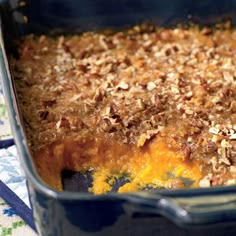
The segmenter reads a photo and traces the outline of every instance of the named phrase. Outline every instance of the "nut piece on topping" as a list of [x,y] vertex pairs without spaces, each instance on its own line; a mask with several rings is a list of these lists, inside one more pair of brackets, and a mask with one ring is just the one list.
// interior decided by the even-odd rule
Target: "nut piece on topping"
[[220,130],[219,129],[215,127],[211,127],[209,130],[209,133],[217,135],[217,133],[218,135]]
[[156,84],[153,82],[148,82],[147,85],[147,90],[150,91],[151,91],[156,88]]
[[57,129],[64,128],[70,128],[70,123],[68,119],[64,117],[63,117],[56,123],[56,127]]
[[234,77],[233,74],[229,73],[231,72],[226,71],[224,72],[223,73],[223,77],[225,81],[229,82],[233,82],[234,81]]
[[148,130],[145,134],[141,134],[141,135],[138,140],[137,145],[139,147],[145,146],[144,145],[145,143],[159,133],[159,129],[154,129],[156,130]]
[[223,139],[221,142],[221,148],[219,148],[219,151],[221,155],[221,157],[219,161],[222,163],[226,164],[227,165],[231,165],[229,158],[230,158],[231,154],[231,150],[232,146],[231,145],[227,140]]
[[122,81],[117,85],[117,89],[128,90],[129,88],[129,86],[126,82]]
[[235,133],[231,135],[229,137],[230,140],[236,140],[236,133]]
[[204,178],[200,180],[199,183],[199,187],[204,188],[210,187],[211,185],[210,180],[208,178]]
[[41,120],[46,120],[49,114],[50,113],[46,110],[44,111],[39,111],[38,114]]
[[43,101],[43,106],[46,108],[50,107],[56,104],[56,99],[52,99],[54,100],[47,100]]
[[230,186],[231,185],[236,185],[236,179],[229,179],[226,183],[226,185]]
[[107,132],[112,131],[110,130],[114,127],[113,126],[109,118],[105,118],[103,119],[102,119],[100,123],[101,129],[102,131]]
[[236,166],[230,166],[230,172],[234,174],[236,174]]
[[187,160],[191,159],[191,157],[192,151],[190,146],[186,144],[187,145],[184,145],[183,149],[182,149],[184,154],[184,158]]

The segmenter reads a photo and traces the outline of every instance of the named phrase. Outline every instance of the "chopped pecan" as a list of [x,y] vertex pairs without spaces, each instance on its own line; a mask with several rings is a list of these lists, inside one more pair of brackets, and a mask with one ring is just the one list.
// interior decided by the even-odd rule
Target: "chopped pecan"
[[156,84],[153,82],[148,82],[147,85],[147,90],[150,91],[151,91],[156,88]]
[[82,64],[78,64],[77,67],[78,69],[84,73],[86,73],[88,71],[88,67],[87,66]]
[[234,174],[236,174],[236,166],[230,166],[230,172]]
[[80,93],[80,90],[78,86],[75,82],[71,81],[69,81],[71,82],[67,85],[69,89],[70,89],[75,93]]
[[224,98],[227,98],[233,95],[233,93],[232,88],[230,88],[226,86],[226,88],[225,86],[222,90],[222,94]]
[[215,142],[209,141],[208,140],[207,147],[207,151],[209,152],[213,152],[217,151],[217,146]]
[[229,138],[231,140],[236,140],[236,133],[234,133],[230,135]]
[[223,178],[220,176],[213,176],[212,179],[212,186],[216,186],[224,184],[223,183]]
[[86,78],[91,79],[97,79],[101,78],[101,75],[97,73],[86,73],[85,77],[86,75]]
[[136,111],[141,111],[145,109],[145,104],[142,99],[137,99],[136,102],[136,107],[137,107]]
[[129,88],[129,86],[126,82],[122,81],[117,85],[117,89],[128,90]]
[[163,104],[159,95],[157,94],[153,94],[151,98],[151,101],[154,106],[160,111],[164,108],[163,105]]
[[206,27],[202,29],[201,33],[206,36],[212,35],[213,33],[213,32],[212,28]]
[[114,124],[114,120],[111,118],[105,118],[107,117],[103,118],[100,122],[99,125],[102,131],[107,132],[113,132],[117,129],[116,128]]
[[38,113],[39,117],[43,120],[46,120],[48,116],[49,112],[46,110],[44,111],[39,111]]
[[231,150],[232,146],[230,144],[227,140],[223,139],[221,142],[221,148],[219,148],[219,151],[221,155],[221,159],[220,157],[219,162],[224,163],[227,165],[231,165],[230,160],[231,154]]
[[42,102],[44,107],[46,108],[51,107],[56,104],[56,99],[52,99],[54,100],[46,100]]
[[159,133],[159,129],[154,129],[156,130],[146,130],[148,131],[144,134],[141,134],[137,142],[137,146],[140,147],[144,146],[145,143],[149,140],[155,136]]
[[223,72],[223,77],[225,81],[229,82],[233,82],[234,80],[234,75],[231,73],[227,71]]
[[57,129],[62,128],[70,128],[70,123],[68,119],[64,117],[63,117],[56,123],[56,127]]
[[207,177],[202,179],[199,181],[199,187],[204,188],[210,187],[211,186],[211,182],[210,181]]
[[230,105],[230,111],[234,113],[236,113],[236,101],[232,101]]
[[178,80],[178,84],[179,88],[184,88],[185,87],[187,83],[185,79],[183,77],[179,77]]
[[182,149],[184,156],[185,159],[187,160],[191,159],[192,152],[191,147],[187,144],[185,145],[184,145]]
[[227,179],[226,185],[229,185],[227,186],[232,185],[236,185],[236,179],[229,179],[228,181]]
[[93,99],[97,102],[101,102],[104,98],[105,94],[105,91],[99,88],[96,90],[96,91]]

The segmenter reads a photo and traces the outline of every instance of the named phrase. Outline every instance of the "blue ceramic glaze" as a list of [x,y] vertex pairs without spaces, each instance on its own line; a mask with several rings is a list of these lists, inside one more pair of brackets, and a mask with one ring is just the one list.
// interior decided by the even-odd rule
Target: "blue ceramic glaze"
[[[30,0],[25,7],[18,7],[14,1],[2,1],[0,6],[1,14],[0,70],[10,118],[15,140],[24,170],[28,179],[28,187],[36,224],[39,233],[44,236],[91,235],[175,235],[236,235],[236,186],[204,189],[189,189],[173,191],[164,190],[160,191],[125,194],[110,193],[105,195],[96,196],[86,193],[56,192],[42,182],[37,174],[28,150],[23,130],[8,64],[7,55],[15,50],[11,45],[12,39],[26,33],[73,32],[106,28],[118,28],[148,21],[161,26],[171,26],[180,23],[184,24],[190,19],[196,23],[203,24],[211,24],[231,18],[233,23],[236,24],[236,0],[215,1],[207,0],[192,1],[188,0],[101,0],[69,0],[65,1],[59,0]],[[23,18],[24,13],[29,17],[29,23],[24,23]]]

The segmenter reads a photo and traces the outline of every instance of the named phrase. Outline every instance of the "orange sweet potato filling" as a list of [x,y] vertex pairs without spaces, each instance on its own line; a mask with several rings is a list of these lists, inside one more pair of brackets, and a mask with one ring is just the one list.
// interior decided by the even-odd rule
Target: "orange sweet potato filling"
[[66,140],[52,144],[51,146],[39,152],[35,159],[40,175],[46,183],[60,191],[62,190],[62,184],[60,176],[62,170],[66,169],[83,172],[89,169],[93,174],[93,185],[90,191],[96,194],[102,194],[111,191],[114,180],[123,175],[128,175],[130,182],[125,184],[119,188],[118,192],[124,192],[137,191],[148,186],[156,188],[178,188],[185,187],[183,179],[188,179],[192,181],[189,187],[197,187],[198,183],[201,178],[201,173],[199,167],[199,163],[195,160],[191,161],[185,161],[183,153],[167,146],[165,141],[162,137],[155,138],[142,148],[138,148],[134,146],[117,143],[98,136],[97,138],[80,138],[77,140]]

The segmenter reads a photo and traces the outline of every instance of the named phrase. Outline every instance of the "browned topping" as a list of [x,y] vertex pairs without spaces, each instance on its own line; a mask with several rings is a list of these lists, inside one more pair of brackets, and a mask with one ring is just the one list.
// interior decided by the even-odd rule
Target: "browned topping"
[[46,120],[48,116],[49,112],[47,111],[39,111],[38,113],[39,117],[43,120]]
[[236,29],[215,29],[194,27],[190,29],[177,28],[173,29],[157,29],[153,27],[144,28],[138,25],[127,32],[119,32],[107,35],[100,33],[85,33],[79,36],[62,36],[55,39],[44,36],[38,37],[31,35],[23,39],[19,51],[21,60],[11,59],[14,71],[16,87],[20,98],[20,104],[26,123],[26,130],[29,137],[32,151],[36,152],[44,146],[55,141],[88,133],[93,134],[102,134],[121,143],[127,143],[141,148],[151,139],[158,136],[167,138],[169,146],[178,151],[182,151],[189,162],[194,159],[201,161],[203,177],[199,183],[199,187],[207,187],[213,185],[234,184],[236,176],[236,68]]
[[56,123],[56,127],[57,129],[64,128],[70,128],[70,122],[68,121],[69,120],[63,117]]
[[138,140],[137,145],[138,147],[142,147],[146,142],[159,133],[159,130],[157,129],[155,130],[147,130],[147,131],[146,133],[141,135]]
[[43,106],[46,108],[53,106],[55,103],[56,105],[56,101],[54,98],[53,100],[49,100],[43,101]]
[[183,152],[185,157],[185,159],[189,160],[191,157],[191,155],[192,151],[190,146],[189,145],[185,145],[183,148]]
[[199,181],[199,187],[205,188],[206,187],[210,187],[211,185],[209,178],[207,177],[208,178],[203,178],[203,179]]

